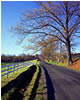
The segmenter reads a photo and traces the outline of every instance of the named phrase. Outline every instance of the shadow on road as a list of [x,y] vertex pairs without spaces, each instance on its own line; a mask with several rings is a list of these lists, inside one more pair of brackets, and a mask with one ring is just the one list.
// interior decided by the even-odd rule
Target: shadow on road
[[32,79],[33,75],[34,74],[36,70],[36,66],[34,65],[32,66],[26,71],[20,74],[17,78],[13,80],[3,87],[1,89],[1,96],[2,96],[13,88],[14,88],[14,93],[11,94],[9,98],[9,100],[22,100],[23,96],[24,97],[23,93],[24,93],[26,88],[29,84]]
[[46,81],[47,88],[48,92],[47,90],[48,94],[48,100],[55,100],[55,98],[54,93],[55,93],[53,85],[50,77],[47,70],[45,69],[43,65],[40,66],[43,67],[45,73]]

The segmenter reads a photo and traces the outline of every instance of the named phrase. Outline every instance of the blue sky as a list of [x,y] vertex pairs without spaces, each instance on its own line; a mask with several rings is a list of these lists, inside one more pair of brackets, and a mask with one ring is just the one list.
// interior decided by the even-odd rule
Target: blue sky
[[[27,51],[26,53],[22,47],[24,46],[22,45],[29,45],[28,41],[24,41],[21,45],[17,45],[17,43],[16,43],[18,39],[18,37],[9,32],[10,29],[12,25],[15,26],[17,22],[18,23],[20,19],[20,16],[21,18],[23,12],[27,9],[31,9],[32,10],[36,8],[37,7],[38,7],[34,2],[30,1],[2,1],[1,4],[1,54],[8,54],[13,55],[13,54],[17,55],[23,53],[29,54],[32,53]],[[76,52],[80,52],[80,44],[75,51]]]
[[28,41],[24,41],[21,45],[17,45],[17,43],[18,37],[9,32],[9,31],[11,27],[11,26],[15,26],[17,22],[18,23],[20,19],[20,16],[21,18],[23,12],[27,9],[31,9],[31,10],[37,7],[37,6],[34,2],[30,1],[29,2],[27,1],[24,2],[20,1],[5,1],[1,2],[1,54],[9,54],[13,55],[13,54],[17,55],[22,53],[26,53],[27,54],[32,52],[24,52],[23,47],[22,49],[23,45],[27,45],[29,44]]

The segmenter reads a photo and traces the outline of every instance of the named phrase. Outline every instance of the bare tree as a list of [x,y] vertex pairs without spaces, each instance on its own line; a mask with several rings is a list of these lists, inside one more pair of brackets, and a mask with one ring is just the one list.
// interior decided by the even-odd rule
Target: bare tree
[[49,60],[50,58],[52,60],[54,58],[56,51],[56,42],[54,38],[48,38],[50,39],[43,40],[39,42],[40,47],[41,45],[42,51],[41,49],[41,54],[44,58]]
[[58,2],[52,1],[44,1],[46,2],[42,1],[43,2],[39,1],[41,2],[35,2],[41,7],[37,9],[34,9],[34,11],[30,11],[26,10],[24,14],[24,17],[19,24],[16,25],[16,27],[13,27],[12,30],[14,32],[17,34],[21,35],[21,39],[20,43],[21,42],[25,39],[27,35],[31,35],[31,36],[35,34],[36,34],[37,40],[37,42],[49,37],[50,36],[54,37],[58,40],[65,44],[67,53],[67,63],[68,65],[72,63],[71,50],[72,39],[75,37],[79,37],[80,35],[80,1],[62,1]]

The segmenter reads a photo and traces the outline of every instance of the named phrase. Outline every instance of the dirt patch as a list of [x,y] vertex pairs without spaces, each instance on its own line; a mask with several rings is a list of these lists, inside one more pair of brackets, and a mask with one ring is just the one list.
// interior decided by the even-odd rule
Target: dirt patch
[[71,66],[70,64],[69,68],[80,72],[80,60],[75,61]]

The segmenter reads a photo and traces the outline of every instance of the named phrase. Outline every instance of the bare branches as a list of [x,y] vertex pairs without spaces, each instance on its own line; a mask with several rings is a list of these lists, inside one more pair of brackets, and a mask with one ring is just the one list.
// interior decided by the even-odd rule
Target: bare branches
[[77,29],[77,25],[80,24],[80,20],[79,22],[74,24],[69,30],[70,34],[69,33],[69,38],[70,38],[74,31],[75,30]]
[[63,24],[59,18],[59,17],[54,14],[56,13],[54,13],[50,10],[49,9],[49,8],[44,5],[40,2],[40,3],[52,16],[53,14],[53,18],[54,17],[60,22],[61,26],[65,29],[64,25]]
[[53,1],[41,1],[36,3],[41,7],[32,11],[27,11],[24,13],[24,17],[22,21],[15,27],[14,27],[13,31],[15,34],[19,34],[23,36],[22,41],[21,39],[21,43],[25,38],[26,36],[31,34],[32,36],[35,35],[36,35],[36,43],[43,39],[44,40],[45,36],[48,40],[51,37],[55,39],[56,40],[60,41],[65,44],[67,52],[68,60],[72,59],[71,58],[71,50],[70,52],[71,46],[70,48],[72,40],[71,39],[75,36],[76,36],[77,33],[80,29],[80,2],[74,1],[76,2],[68,1],[55,2]]

